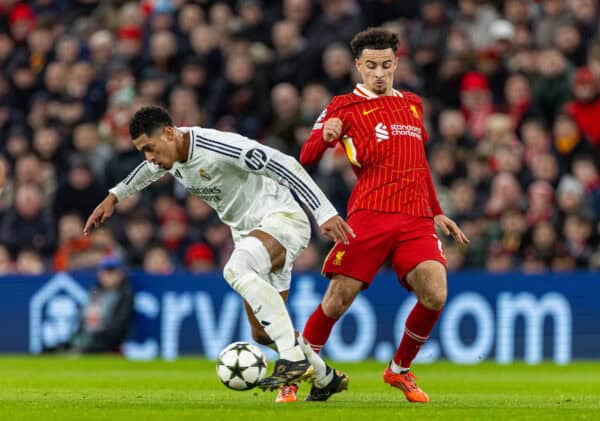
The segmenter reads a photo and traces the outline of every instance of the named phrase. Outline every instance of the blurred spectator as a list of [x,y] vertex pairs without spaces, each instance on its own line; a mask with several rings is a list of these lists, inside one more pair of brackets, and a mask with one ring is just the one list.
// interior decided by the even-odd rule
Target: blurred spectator
[[16,191],[15,207],[7,212],[2,221],[2,225],[0,229],[0,240],[10,251],[14,255],[26,248],[30,248],[44,255],[50,254],[55,248],[56,237],[54,220],[52,215],[48,210],[42,207],[42,196],[38,186],[31,184],[25,184],[18,187]]
[[154,246],[149,248],[144,258],[143,265],[143,269],[147,274],[166,275],[171,275],[174,271],[174,266],[170,259],[168,251],[164,247],[158,246]]
[[0,245],[0,276],[7,275],[13,273],[13,265],[11,260],[10,253],[4,245]]
[[273,84],[285,82],[290,82],[297,86],[301,86],[305,84],[306,80],[311,74],[311,69],[314,74],[314,64],[307,63],[305,66],[298,67],[297,63],[308,58],[306,51],[307,47],[306,41],[301,37],[299,27],[294,21],[284,20],[274,23],[272,30],[272,41],[274,48],[274,57],[270,67],[270,77]]
[[564,175],[561,179],[557,189],[557,202],[559,210],[564,214],[572,214],[585,207],[584,189],[581,183],[574,177],[570,175]]
[[323,67],[325,75],[324,84],[328,90],[335,95],[339,95],[347,93],[353,90],[353,85],[351,77],[351,73],[353,68],[352,56],[349,48],[344,45],[338,44],[334,44],[327,47],[323,54]]
[[55,215],[59,218],[68,212],[76,212],[83,218],[87,218],[98,204],[103,198],[103,193],[99,186],[95,183],[94,178],[90,164],[82,156],[76,155],[72,155],[70,159],[68,172],[64,183],[58,187],[56,194],[55,207]]
[[193,243],[188,248],[185,254],[185,267],[193,273],[212,272],[216,267],[213,253],[209,246],[203,243]]
[[598,98],[598,80],[588,67],[582,67],[577,70],[573,79],[572,88],[574,99],[566,104],[565,111],[574,118],[582,132],[595,147],[600,152],[600,123],[597,116],[600,115],[600,98]]
[[507,272],[514,269],[514,257],[512,253],[502,248],[502,244],[493,244],[490,248],[487,255],[486,262],[486,270],[493,273],[502,272]]
[[530,225],[534,225],[540,222],[553,220],[554,212],[554,191],[552,185],[545,181],[537,180],[528,187],[528,199],[527,222]]
[[556,29],[561,23],[565,22],[569,19],[566,0],[542,0],[541,3],[543,15],[538,23],[537,22],[535,36],[537,44],[542,47],[549,47],[555,39],[555,33]]
[[564,223],[564,233],[566,240],[566,247],[569,253],[569,255],[575,258],[577,267],[584,268],[588,267],[589,260],[594,250],[592,249],[590,241],[593,234],[593,226],[592,219],[584,213],[580,213],[576,214],[568,215]]
[[581,155],[574,158],[573,162],[572,171],[576,178],[582,185],[586,193],[589,198],[594,210],[597,215],[600,211],[600,174],[597,162],[591,155]]
[[487,118],[493,113],[494,109],[491,92],[490,92],[488,80],[483,74],[475,72],[468,72],[463,77],[460,84],[460,93],[462,110],[465,115],[471,135],[476,139],[480,139],[484,133]]
[[34,250],[29,248],[25,248],[20,251],[17,256],[15,262],[15,271],[17,274],[28,275],[37,275],[46,272],[42,258],[38,252]]
[[70,271],[89,267],[93,267],[93,263],[87,262],[85,258],[85,251],[89,249],[91,245],[91,241],[89,237],[83,235],[83,220],[79,214],[75,213],[67,213],[59,219],[58,230],[58,248],[54,254],[53,263],[53,270],[58,271]]
[[346,0],[321,0],[322,14],[316,18],[314,25],[310,29],[308,34],[309,44],[311,47],[321,51],[328,46],[336,42],[339,42],[348,45],[355,34],[363,28],[362,18],[359,10],[355,8],[353,2]]
[[126,336],[133,318],[134,295],[127,279],[125,266],[119,258],[112,256],[104,257],[98,267],[98,280],[97,284],[90,293],[89,301],[82,311],[80,327],[70,340],[68,347],[72,353],[120,352],[120,347]]
[[188,234],[188,230],[189,220],[183,208],[179,207],[171,207],[162,214],[160,220],[160,237],[165,248],[170,252],[172,260],[181,265],[184,263],[186,250],[190,244],[190,240]]
[[151,244],[156,240],[155,236],[153,222],[142,212],[133,215],[128,220],[124,228],[126,239],[126,247],[129,264],[135,267],[141,267],[146,253]]
[[97,127],[92,122],[84,122],[75,127],[73,134],[73,145],[78,154],[89,164],[92,170],[95,181],[102,181],[105,171],[106,165],[111,156],[112,151],[109,146],[101,141]]
[[[547,122],[551,122],[554,115],[570,97],[570,84],[572,69],[562,53],[557,48],[548,48],[538,53],[537,64],[537,68],[539,75],[534,85],[534,98],[543,116]],[[563,0],[546,0],[546,2],[557,2]]]
[[295,141],[295,127],[299,125],[300,111],[300,99],[298,90],[292,84],[286,83],[282,83],[273,87],[271,94],[271,101],[273,108],[273,114],[272,121],[266,130],[265,137],[265,143],[285,153],[297,156],[299,153],[299,148]]

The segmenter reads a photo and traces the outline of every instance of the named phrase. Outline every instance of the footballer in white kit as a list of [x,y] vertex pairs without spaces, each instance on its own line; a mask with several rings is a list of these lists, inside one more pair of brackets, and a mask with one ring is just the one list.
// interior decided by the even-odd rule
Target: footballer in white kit
[[327,366],[295,332],[283,301],[290,287],[291,271],[294,260],[310,241],[311,228],[307,215],[292,195],[292,191],[313,215],[323,234],[333,240],[346,242],[354,234],[323,193],[298,162],[291,157],[239,134],[197,127],[178,128],[174,126],[168,113],[160,107],[151,106],[142,108],[136,112],[130,124],[130,134],[137,149],[144,153],[146,160],[140,164],[123,180],[115,186],[89,217],[84,229],[85,234],[110,217],[117,202],[146,187],[168,172],[185,187],[188,192],[201,198],[215,210],[222,221],[231,227],[235,248],[224,270],[224,278],[244,299],[254,338],[260,343],[267,344],[274,342],[280,358],[276,363],[274,374],[262,380],[258,385],[266,390],[290,384],[304,377],[312,363],[316,376],[313,388],[319,389],[315,395],[328,397],[347,388],[348,376]]

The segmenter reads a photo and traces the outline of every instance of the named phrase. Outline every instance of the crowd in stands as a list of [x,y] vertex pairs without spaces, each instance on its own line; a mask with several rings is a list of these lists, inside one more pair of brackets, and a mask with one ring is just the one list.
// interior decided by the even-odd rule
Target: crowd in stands
[[[334,95],[348,93],[359,80],[348,44],[356,33],[370,26],[383,26],[400,36],[395,87],[422,95],[429,140],[426,146],[433,177],[443,210],[460,224],[472,242],[466,249],[444,240],[449,269],[523,270],[529,272],[600,268],[600,6],[597,0],[427,0],[414,2],[386,0],[148,0],[140,1],[60,0],[0,1],[0,274],[71,270],[95,267],[105,254],[120,255],[130,266],[165,275],[184,268],[198,273],[222,268],[233,246],[229,230],[201,200],[190,195],[169,176],[121,203],[111,221],[85,238],[81,232],[85,219],[110,188],[126,176],[143,158],[129,138],[128,123],[134,111],[146,104],[164,104],[179,127],[197,125],[238,132],[297,157],[319,114]],[[319,166],[308,169],[343,216],[355,178],[342,149],[331,149]],[[297,271],[318,269],[330,245],[316,235],[296,264]]]

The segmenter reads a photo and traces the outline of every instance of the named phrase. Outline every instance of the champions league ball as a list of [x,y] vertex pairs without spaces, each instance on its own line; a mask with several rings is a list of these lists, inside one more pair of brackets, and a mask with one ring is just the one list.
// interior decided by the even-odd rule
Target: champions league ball
[[224,385],[231,389],[239,391],[248,390],[256,386],[259,381],[264,378],[267,370],[267,359],[259,348],[247,342],[234,342],[223,349],[218,357],[216,367],[217,376]]

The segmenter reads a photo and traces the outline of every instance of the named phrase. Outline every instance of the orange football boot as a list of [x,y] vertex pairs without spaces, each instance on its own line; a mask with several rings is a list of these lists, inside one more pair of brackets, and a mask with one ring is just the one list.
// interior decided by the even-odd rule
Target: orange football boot
[[295,383],[291,385],[282,385],[279,390],[276,400],[276,404],[277,403],[297,402],[297,392],[299,388]]
[[384,382],[389,384],[393,387],[401,389],[405,395],[408,401],[424,403],[429,402],[429,398],[427,394],[419,388],[415,382],[416,377],[410,371],[402,374],[392,372],[389,365],[384,372]]

